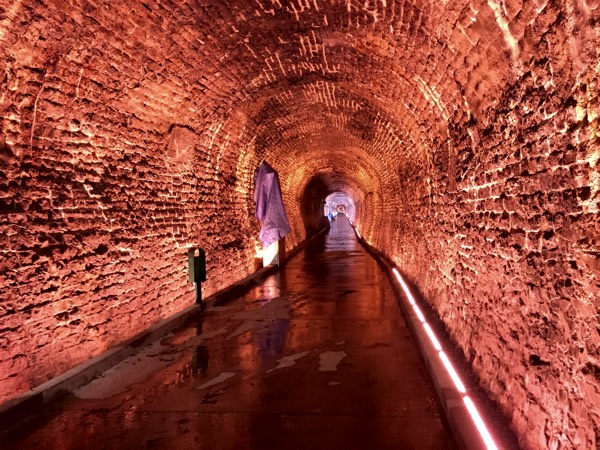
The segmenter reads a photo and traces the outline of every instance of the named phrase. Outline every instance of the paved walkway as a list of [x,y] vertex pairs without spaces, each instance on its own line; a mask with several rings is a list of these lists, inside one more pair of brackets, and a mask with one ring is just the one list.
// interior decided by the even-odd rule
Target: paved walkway
[[342,449],[454,449],[453,443],[442,425],[434,391],[396,303],[392,288],[379,267],[357,242],[346,217],[338,217],[328,235],[318,238],[276,275],[270,277],[242,297],[208,311],[201,318],[142,351],[51,408],[25,431],[2,442],[2,448],[35,449]]

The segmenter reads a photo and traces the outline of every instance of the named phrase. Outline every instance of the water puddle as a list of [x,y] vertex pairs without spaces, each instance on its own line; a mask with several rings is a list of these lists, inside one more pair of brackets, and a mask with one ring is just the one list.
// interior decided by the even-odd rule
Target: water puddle
[[247,321],[249,322],[244,322],[237,327],[232,333],[227,336],[227,339],[231,339],[231,338],[239,336],[244,333],[252,329],[256,326],[258,322],[254,321]]
[[234,319],[241,320],[261,320],[284,319],[290,319],[290,311],[289,300],[284,297],[280,297],[272,300],[255,309],[242,311],[234,315]]
[[77,397],[84,399],[103,399],[124,392],[133,384],[145,381],[154,373],[170,365],[183,355],[183,350],[168,345],[166,346],[159,342],[155,342],[147,347],[138,354],[128,358],[115,366],[93,381],[74,392]]

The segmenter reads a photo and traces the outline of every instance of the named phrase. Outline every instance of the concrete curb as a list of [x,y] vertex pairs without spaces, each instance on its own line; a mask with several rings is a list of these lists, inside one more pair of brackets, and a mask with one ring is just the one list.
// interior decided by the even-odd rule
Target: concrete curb
[[[199,304],[194,304],[170,317],[166,318],[124,342],[19,396],[12,399],[0,406],[0,436],[42,410],[45,405],[67,394],[88,383],[104,372],[137,352],[143,346],[164,337],[174,330],[180,327],[193,316],[201,313]],[[234,296],[243,292],[251,286],[261,281],[277,271],[279,267],[275,265],[262,268],[244,278],[206,298],[203,305],[208,308],[225,303]],[[284,264],[296,255],[314,239],[325,232],[328,228],[324,228],[303,241],[285,255]]]
[[[462,395],[457,389],[453,380],[446,370],[438,352],[435,348],[415,312],[410,306],[403,291],[391,271],[396,266],[387,257],[372,247],[361,237],[357,234],[357,238],[363,246],[379,263],[390,280],[400,307],[414,339],[420,351],[434,385],[447,422],[460,449],[465,450],[484,450],[489,448],[485,444],[467,409]],[[480,411],[487,417],[489,412],[494,417],[486,423],[498,448],[508,450],[519,449],[516,437],[510,429],[506,420],[489,399],[483,395],[476,381],[467,367],[465,361],[454,358],[453,365],[465,385],[467,393],[475,402]],[[449,339],[444,331],[435,330],[438,339],[443,345],[447,353],[455,355],[459,353],[457,348]],[[420,307],[427,316],[433,314],[425,306],[422,301]],[[418,291],[410,292],[419,299]],[[430,322],[442,322],[438,319]]]

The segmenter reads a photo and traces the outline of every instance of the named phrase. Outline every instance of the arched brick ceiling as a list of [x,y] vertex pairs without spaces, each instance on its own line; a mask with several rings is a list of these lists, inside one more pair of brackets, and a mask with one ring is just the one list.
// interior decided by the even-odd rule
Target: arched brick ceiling
[[[409,150],[395,153],[392,165],[410,164],[402,156],[431,152],[445,144],[450,153],[456,152],[448,123],[487,126],[485,111],[495,106],[504,87],[523,73],[523,65],[531,56],[526,50],[539,40],[548,24],[561,19],[556,10],[542,3],[534,7],[517,2],[466,2],[309,1],[285,2],[267,0],[224,2],[210,6],[199,2],[150,2],[140,5],[115,6],[123,15],[115,20],[110,7],[85,5],[65,9],[60,1],[48,3],[49,12],[65,25],[48,36],[48,30],[36,27],[34,10],[16,6],[14,22],[31,20],[27,33],[45,41],[68,41],[66,56],[79,59],[90,80],[102,78],[101,74],[114,74],[112,82],[100,84],[102,99],[118,110],[128,110],[138,118],[158,122],[179,116],[181,107],[192,112],[186,122],[199,131],[208,131],[241,113],[256,127],[256,150],[309,131],[315,122],[322,125],[321,132],[329,133],[332,128],[345,128],[351,136],[364,126],[363,137],[369,142],[369,124],[377,122],[393,134],[392,142]],[[127,48],[147,53],[141,66],[124,73],[123,63],[127,60]],[[116,49],[109,39],[99,38],[97,31],[108,36],[120,32],[128,47]],[[18,39],[14,29],[5,27],[5,40]],[[575,30],[577,13],[572,8],[568,25]],[[47,58],[62,50],[48,45]],[[173,73],[185,80],[184,85],[173,80]],[[26,49],[16,56],[27,59],[30,55]],[[568,36],[556,36],[560,40],[570,43]],[[367,141],[363,147],[376,152]],[[565,65],[564,58],[553,65]],[[476,130],[470,144],[476,144]],[[200,101],[202,108],[193,105]]]
[[188,304],[193,293],[181,263],[190,245],[206,247],[210,277],[204,288],[209,294],[247,275],[252,269],[259,225],[253,221],[253,173],[264,159],[278,169],[292,229],[287,244],[292,246],[304,239],[308,223],[317,225],[320,203],[329,192],[342,191],[354,198],[358,228],[371,244],[395,261],[421,290],[473,366],[484,387],[512,421],[524,448],[591,447],[600,419],[590,413],[598,403],[598,342],[594,301],[598,293],[598,90],[600,34],[599,0],[230,0],[67,1],[0,0],[0,207],[0,229],[7,241],[0,258],[2,273],[0,315],[10,346],[0,339],[0,399],[25,390],[127,338]]
[[[181,20],[181,13],[187,16],[184,27],[177,32],[196,46],[202,67],[208,66],[198,81],[200,88],[215,84],[223,94],[213,100],[219,105],[210,119],[226,122],[233,111],[245,113],[251,125],[257,160],[265,157],[263,151],[274,154],[276,148],[296,150],[294,160],[296,166],[304,166],[301,138],[308,135],[313,143],[320,140],[319,135],[341,130],[335,143],[321,152],[357,145],[351,141],[358,136],[363,141],[359,146],[376,159],[384,161],[384,170],[392,174],[404,170],[410,172],[416,161],[427,161],[430,168],[435,152],[447,147],[449,161],[458,150],[452,131],[461,124],[467,128],[470,141],[462,144],[474,148],[478,141],[478,130],[488,126],[486,111],[495,107],[504,88],[522,74],[524,62],[530,55],[519,48],[532,45],[539,38],[534,31],[560,18],[553,9],[542,4],[534,8],[503,2],[451,2],[439,5],[428,2],[296,2],[234,2],[212,7],[208,16],[204,8],[182,7],[169,11]],[[191,67],[185,74],[192,80],[198,77]],[[419,179],[424,180],[429,176],[422,172]],[[391,145],[400,150],[390,152]],[[527,27],[515,25],[527,22]]]

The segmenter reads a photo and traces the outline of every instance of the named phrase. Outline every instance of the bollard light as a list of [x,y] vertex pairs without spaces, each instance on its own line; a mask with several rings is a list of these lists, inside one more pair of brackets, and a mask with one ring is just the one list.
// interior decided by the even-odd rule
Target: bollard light
[[[188,258],[189,280],[195,283],[196,287],[196,303],[200,305],[202,312],[204,309],[204,304],[202,303],[201,282],[206,281],[206,255],[203,249],[193,247],[188,250]],[[199,255],[195,255],[197,251]]]

